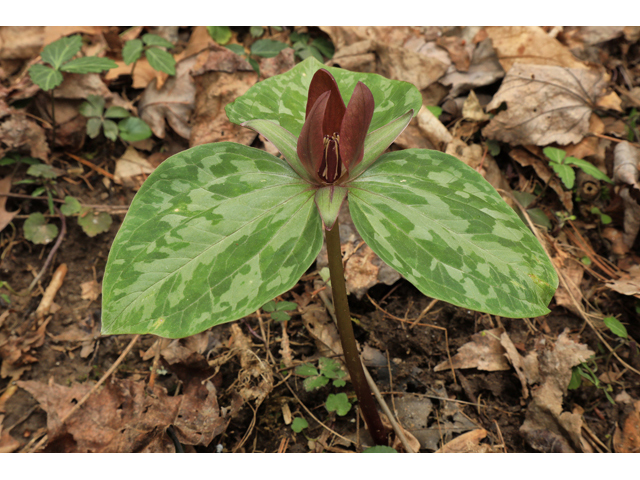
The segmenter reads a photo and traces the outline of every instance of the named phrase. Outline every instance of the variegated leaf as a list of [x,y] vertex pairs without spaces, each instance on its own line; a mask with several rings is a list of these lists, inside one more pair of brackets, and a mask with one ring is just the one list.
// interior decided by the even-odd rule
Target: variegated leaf
[[371,132],[383,126],[412,109],[417,112],[422,104],[421,94],[415,86],[409,83],[391,80],[376,74],[354,72],[334,67],[328,67],[319,62],[314,57],[309,57],[288,72],[267,79],[256,84],[246,93],[227,106],[226,111],[230,121],[239,124],[253,119],[272,120],[298,137],[305,119],[306,106],[310,82],[316,71],[325,67],[335,78],[346,105],[358,81],[362,81],[373,93],[375,104],[375,110],[369,130]]
[[412,149],[385,154],[359,178],[350,184],[349,205],[355,227],[372,250],[426,295],[466,308],[512,318],[537,316],[548,313],[547,307],[559,282],[554,269],[537,239],[492,187],[481,175],[452,156],[436,151]]
[[163,162],[149,177],[135,197],[110,253],[103,283],[103,334],[150,333],[172,338],[188,336],[212,326],[240,318],[293,287],[318,254],[322,244],[321,221],[313,200],[314,192],[285,162],[263,151],[232,143],[219,143],[195,147],[180,153]]

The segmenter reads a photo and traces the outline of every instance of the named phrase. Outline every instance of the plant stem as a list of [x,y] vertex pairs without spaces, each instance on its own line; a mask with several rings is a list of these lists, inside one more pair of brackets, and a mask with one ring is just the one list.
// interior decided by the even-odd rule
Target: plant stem
[[337,220],[331,231],[325,231],[334,306],[338,329],[344,353],[345,362],[350,375],[363,416],[376,445],[388,445],[387,430],[382,423],[373,397],[364,373],[357,348],[349,310],[340,243],[339,224]]
[[55,148],[56,134],[56,130],[55,109],[55,104],[54,89],[51,89],[50,93],[51,101],[51,107],[52,129],[52,149]]

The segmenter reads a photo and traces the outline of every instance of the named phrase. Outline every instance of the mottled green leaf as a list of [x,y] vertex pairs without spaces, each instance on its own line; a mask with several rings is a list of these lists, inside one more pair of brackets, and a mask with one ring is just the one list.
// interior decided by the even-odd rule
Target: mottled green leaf
[[79,213],[81,210],[81,205],[79,201],[74,197],[70,196],[65,196],[65,203],[61,205],[60,210],[62,214],[66,216],[70,216]]
[[226,107],[226,113],[233,123],[241,124],[249,120],[260,119],[273,121],[292,133],[297,139],[304,123],[309,84],[316,71],[321,68],[326,68],[336,79],[345,103],[348,102],[358,81],[364,82],[374,95],[375,109],[369,132],[374,131],[404,114],[412,108],[416,113],[422,105],[422,97],[417,88],[411,84],[387,79],[379,75],[347,71],[343,69],[326,66],[311,56],[286,73],[268,78],[252,86],[247,93],[237,99]]
[[531,317],[548,313],[547,306],[558,286],[558,279],[554,269],[537,239],[492,187],[480,174],[452,156],[436,151],[412,149],[385,154],[366,172],[350,185],[349,206],[355,226],[368,245],[388,264],[394,268],[426,295],[463,307],[506,317]]
[[92,208],[84,207],[78,217],[78,223],[86,234],[91,237],[93,237],[99,234],[108,231],[112,223],[112,218],[107,212],[95,212]]
[[140,58],[143,51],[144,47],[142,40],[138,39],[134,39],[126,42],[122,50],[123,60],[127,66],[135,62]]
[[78,107],[78,111],[85,117],[101,117],[104,110],[105,101],[103,97],[98,95],[88,95],[87,100]]
[[41,59],[56,69],[60,69],[61,66],[79,52],[82,46],[82,37],[79,35],[74,35],[70,37],[64,37],[59,39],[44,47],[41,54]]
[[604,324],[608,327],[611,332],[617,336],[624,339],[628,338],[628,334],[626,328],[619,320],[612,316],[610,316],[603,319]]
[[337,220],[340,208],[346,198],[348,191],[347,187],[336,186],[330,185],[332,186],[326,186],[317,190],[315,196],[315,202],[323,221],[324,227],[327,230],[331,230],[336,220]]
[[170,75],[176,75],[175,65],[176,63],[174,57],[168,52],[159,48],[154,47],[148,49],[145,54],[148,61],[152,68],[158,71],[164,72]]
[[232,37],[232,33],[229,26],[206,26],[207,30],[212,39],[220,45],[225,45],[230,41]]
[[24,224],[24,237],[36,244],[47,244],[53,241],[58,236],[58,227],[53,224],[48,224],[43,214],[41,213],[32,213],[27,219]]
[[283,49],[288,47],[288,45],[282,42],[274,40],[268,39],[262,39],[257,41],[251,45],[251,54],[262,57],[267,58],[271,58],[277,56]]
[[325,406],[328,412],[334,411],[340,416],[344,416],[351,410],[351,405],[345,392],[336,394],[330,394],[327,399]]
[[152,132],[148,124],[138,117],[128,117],[118,123],[119,134],[122,139],[129,142],[134,142],[146,139],[152,137]]
[[61,84],[64,78],[61,72],[41,64],[35,64],[28,69],[29,75],[32,81],[39,86],[42,90],[47,91],[51,90]]
[[75,59],[63,65],[60,70],[72,73],[84,74],[91,73],[97,73],[117,67],[117,65],[112,59],[92,56],[90,57],[84,57]]
[[217,143],[195,147],[167,159],[151,174],[134,199],[110,252],[103,283],[103,334],[150,333],[173,338],[189,336],[212,326],[235,320],[255,311],[269,301],[292,288],[315,259],[322,245],[321,221],[313,201],[313,192],[285,162],[263,151],[232,143]]
[[174,44],[162,37],[158,35],[150,34],[144,34],[142,37],[142,41],[149,46],[156,46],[168,48],[173,48]]

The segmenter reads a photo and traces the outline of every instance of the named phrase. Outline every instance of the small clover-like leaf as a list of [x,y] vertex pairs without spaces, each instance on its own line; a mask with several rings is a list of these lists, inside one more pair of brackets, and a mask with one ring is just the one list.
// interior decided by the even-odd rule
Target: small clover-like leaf
[[134,39],[126,42],[122,50],[123,60],[127,66],[135,62],[140,58],[143,51],[144,47],[143,41],[139,39]]
[[264,34],[264,28],[261,26],[251,26],[250,29],[250,33],[253,38],[258,38]]
[[624,339],[628,338],[628,334],[625,327],[619,320],[612,316],[610,316],[603,319],[604,324],[608,327],[611,332],[617,336]]
[[24,223],[24,234],[27,239],[36,244],[47,244],[53,241],[58,236],[58,227],[53,224],[48,224],[43,214],[38,212],[30,215]]
[[152,68],[158,71],[164,72],[170,75],[176,75],[175,63],[176,64],[174,57],[168,52],[156,47],[152,47],[147,50],[145,54],[148,61]]
[[298,304],[294,302],[290,302],[284,301],[285,302],[280,302],[276,304],[276,310],[279,311],[288,311],[297,310],[298,306]]
[[567,189],[572,189],[574,185],[575,181],[575,173],[573,169],[570,165],[552,162],[549,164],[556,173],[563,183]]
[[276,309],[276,305],[275,301],[272,300],[263,305],[262,309],[266,312],[274,312]]
[[207,31],[213,40],[220,45],[226,45],[230,41],[232,37],[232,33],[231,29],[227,26],[207,26]]
[[122,107],[116,106],[112,106],[107,109],[104,115],[105,118],[118,119],[127,118],[131,116],[130,112]]
[[566,153],[564,150],[553,147],[547,147],[543,149],[543,153],[553,162],[557,163],[562,164],[566,155]]
[[122,139],[129,142],[134,142],[146,139],[152,137],[152,132],[149,126],[141,119],[137,117],[128,117],[118,123],[118,128]]
[[246,54],[245,50],[243,46],[239,44],[229,44],[224,47],[230,50],[234,53],[241,56],[246,55]]
[[112,223],[112,218],[107,212],[96,212],[89,208],[84,207],[78,217],[78,223],[86,234],[91,237],[93,237],[100,233],[108,231]]
[[82,207],[79,201],[75,197],[69,196],[65,196],[65,203],[61,205],[60,210],[62,214],[66,216],[70,216],[76,214],[80,212]]
[[296,433],[300,433],[300,432],[305,429],[309,427],[308,423],[305,418],[299,417],[295,417],[291,425],[292,430]]
[[39,86],[42,90],[47,91],[51,90],[61,84],[64,78],[61,72],[50,67],[40,64],[35,64],[29,68],[29,75],[32,81]]
[[113,120],[105,119],[103,125],[104,133],[105,137],[114,142],[117,140],[118,132],[118,126]]
[[323,357],[319,358],[319,368],[322,374],[328,378],[333,379],[341,379],[346,377],[346,373],[341,367],[340,363],[334,359]]
[[90,57],[85,57],[74,59],[60,67],[60,70],[72,73],[84,74],[91,73],[97,73],[117,67],[117,65],[113,60],[106,58],[92,56]]
[[315,376],[319,375],[319,374],[318,370],[311,364],[308,363],[297,366],[295,370],[295,374],[301,376]]
[[347,414],[350,410],[352,406],[350,402],[346,393],[342,392],[337,394],[330,394],[327,399],[325,406],[328,412],[332,412],[335,411],[339,416],[343,416]]
[[105,104],[105,100],[102,96],[96,95],[88,95],[87,100],[78,107],[78,111],[85,117],[101,117],[103,113]]
[[281,322],[287,321],[291,318],[286,312],[280,311],[276,311],[272,313],[271,312],[271,317],[274,321]]
[[330,379],[321,375],[316,377],[309,377],[303,381],[303,386],[307,392],[309,392],[327,385]]
[[174,44],[162,37],[158,35],[152,34],[144,34],[142,37],[142,41],[149,46],[156,46],[169,48],[173,48]]
[[60,67],[78,53],[82,46],[82,37],[79,35],[73,35],[73,36],[61,38],[44,47],[41,54],[41,59],[56,69],[60,69]]
[[97,117],[93,117],[88,119],[86,126],[87,135],[91,138],[96,138],[99,134],[103,123],[101,118]]

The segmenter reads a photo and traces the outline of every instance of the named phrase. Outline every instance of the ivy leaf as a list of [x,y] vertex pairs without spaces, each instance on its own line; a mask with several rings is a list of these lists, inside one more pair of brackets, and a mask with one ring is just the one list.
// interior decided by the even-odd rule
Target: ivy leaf
[[108,231],[112,223],[112,218],[107,212],[95,212],[92,208],[84,207],[78,217],[78,223],[86,234],[91,237],[93,237],[100,233]]
[[174,57],[168,52],[156,47],[152,47],[147,50],[145,55],[151,66],[153,69],[175,76],[176,74],[175,65],[176,63]]
[[53,224],[48,224],[43,214],[38,212],[30,215],[24,223],[24,234],[27,239],[36,244],[47,244],[53,241],[58,236],[58,227]]
[[225,45],[230,41],[232,37],[232,33],[231,29],[227,26],[206,26],[207,30],[209,34],[214,41],[220,45]]
[[42,90],[47,91],[51,90],[61,84],[64,78],[61,72],[59,71],[41,64],[35,64],[29,68],[29,75],[32,81],[39,86]]
[[144,47],[142,40],[138,39],[134,39],[126,42],[122,50],[123,60],[127,66],[139,60],[143,51]]
[[65,202],[60,208],[61,213],[66,216],[70,216],[79,213],[81,210],[81,205],[79,201],[74,197],[70,196],[65,196]]
[[301,180],[285,162],[263,151],[237,144],[224,142],[194,147],[165,160],[147,179],[132,202],[128,214],[113,243],[103,281],[103,334],[151,333],[170,338],[182,338],[202,331],[212,326],[232,321],[251,313],[294,286],[318,255],[323,242],[320,219],[307,183]]
[[347,393],[340,393],[338,394],[330,394],[327,399],[325,406],[328,412],[334,411],[340,416],[344,416],[349,412],[351,408],[351,404],[348,399]]
[[89,73],[97,73],[117,67],[117,64],[111,59],[92,56],[90,57],[84,57],[75,59],[63,65],[60,70],[72,73],[84,74]]
[[118,123],[118,128],[122,139],[129,142],[134,142],[146,139],[152,137],[152,132],[148,124],[138,117],[128,117]]
[[144,34],[142,37],[142,41],[149,46],[156,46],[169,48],[173,48],[174,44],[162,37],[158,35],[150,34]]
[[72,35],[74,36],[61,38],[44,47],[41,53],[42,60],[50,65],[57,70],[66,62],[78,53],[82,46],[82,37],[79,35]]
[[299,137],[304,121],[310,80],[318,69],[325,68],[335,77],[346,105],[358,81],[364,82],[373,94],[376,107],[368,132],[372,132],[403,115],[412,109],[417,113],[422,105],[422,96],[416,87],[409,83],[390,80],[379,75],[347,71],[339,68],[328,67],[311,57],[297,65],[286,73],[268,78],[252,86],[247,93],[226,106],[226,112],[231,122],[239,124],[255,119],[270,120],[287,130],[295,137]]
[[271,58],[277,56],[283,49],[289,47],[285,43],[274,40],[268,39],[261,39],[252,44],[251,49],[251,54],[262,57],[267,58]]
[[354,224],[366,243],[382,260],[395,269],[427,296],[440,299],[461,307],[512,318],[540,316],[548,313],[547,306],[557,288],[558,280],[555,270],[537,239],[493,188],[481,175],[452,156],[437,151],[410,149],[384,154],[361,176],[350,184],[349,205]]

